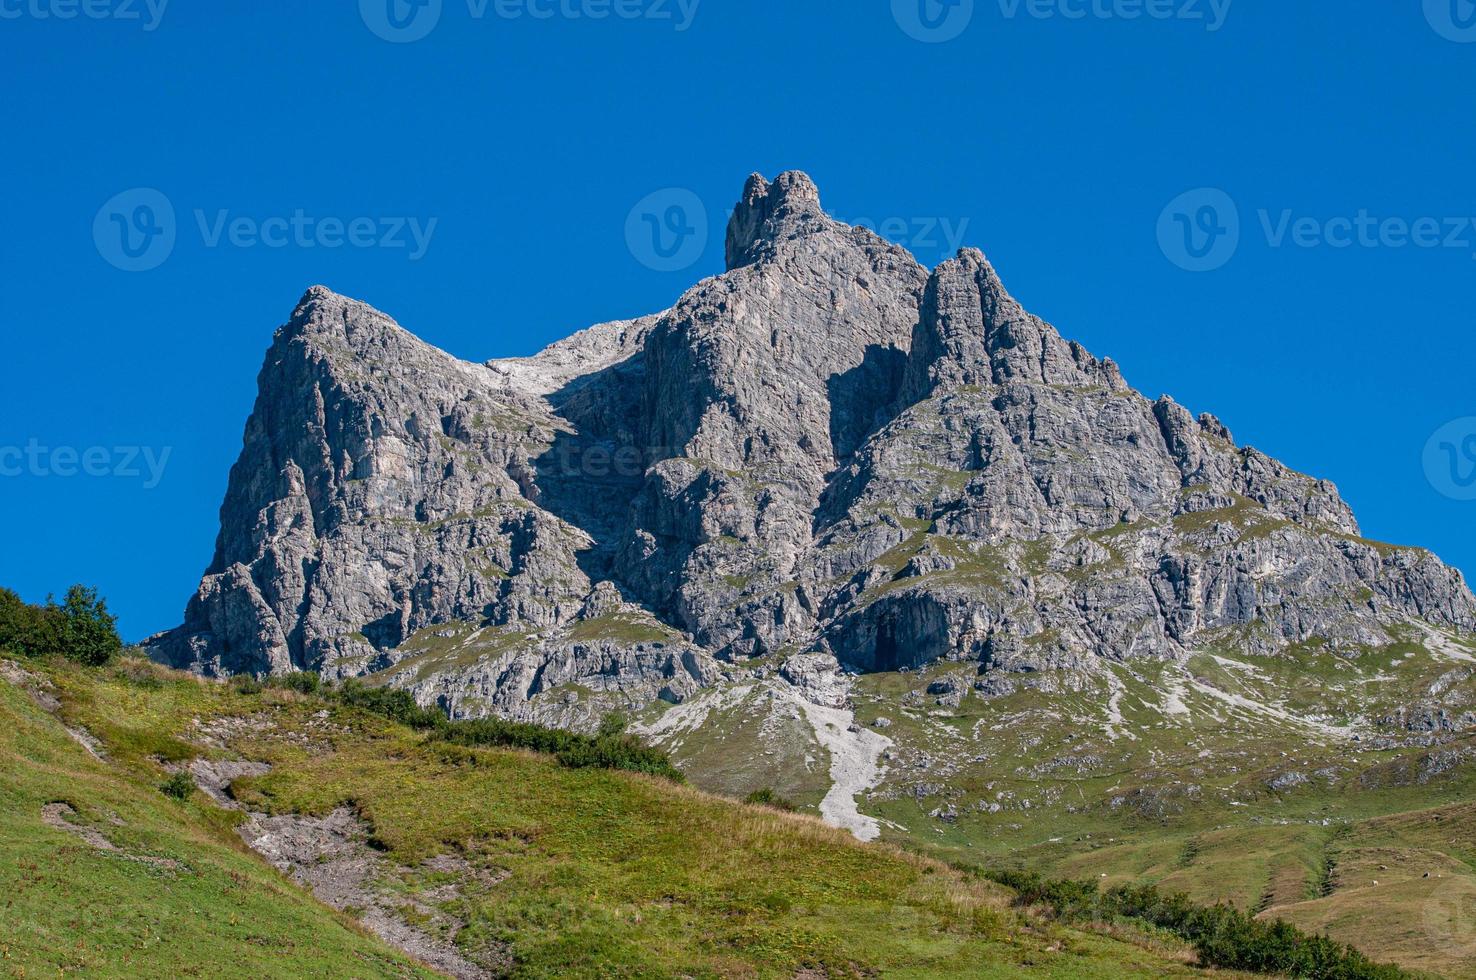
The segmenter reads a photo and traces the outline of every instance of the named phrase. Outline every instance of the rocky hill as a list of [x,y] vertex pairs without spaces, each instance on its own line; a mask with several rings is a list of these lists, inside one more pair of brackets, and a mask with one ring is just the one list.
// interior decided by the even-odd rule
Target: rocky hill
[[[1135,771],[1143,808],[1189,790],[1238,803],[1265,758],[1234,765],[1218,791],[1185,773],[1209,758],[1290,737],[1322,754],[1451,737],[1476,720],[1471,647],[1476,603],[1460,574],[1426,551],[1367,541],[1335,488],[1237,443],[1224,422],[1133,391],[1113,361],[1095,356],[1019,306],[982,253],[968,248],[930,272],[900,247],[828,217],[808,176],[750,177],[727,230],[727,272],[695,285],[667,312],[590,328],[530,358],[468,364],[429,346],[372,308],[314,286],[274,337],[224,503],[215,555],[178,628],[147,642],[156,660],[205,674],[316,672],[403,687],[455,717],[498,716],[590,729],[612,708],[628,711],[700,781],[728,790],[778,784],[861,836],[918,831],[897,800],[925,801],[916,819],[939,831],[1061,801],[1065,775]],[[1106,777],[1080,805],[1110,807],[1124,780]],[[1039,764],[1028,788],[995,785]]]

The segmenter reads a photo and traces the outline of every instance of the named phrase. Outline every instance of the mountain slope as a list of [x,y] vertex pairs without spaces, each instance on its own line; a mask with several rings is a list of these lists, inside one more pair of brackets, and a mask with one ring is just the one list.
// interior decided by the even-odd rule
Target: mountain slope
[[1300,819],[1331,826],[1445,803],[1464,782],[1476,712],[1476,603],[1460,574],[1426,551],[1367,541],[1336,488],[1236,443],[1224,422],[1133,391],[1113,361],[1095,356],[1020,306],[982,253],[968,248],[929,272],[899,247],[827,217],[807,176],[750,177],[728,228],[728,271],[694,286],[667,312],[589,328],[533,357],[470,365],[428,346],[373,309],[314,286],[273,340],[224,505],[216,554],[179,628],[147,642],[156,660],[204,674],[314,672],[398,687],[458,718],[491,715],[592,731],[611,710],[623,710],[702,787],[739,796],[769,786],[858,836],[927,841],[955,856],[969,849],[1032,850],[1099,831],[1137,835],[1153,822],[1188,837],[1207,828]]
[[[1132,390],[1115,362],[1092,354],[1022,308],[981,252],[968,248],[930,272],[899,247],[827,217],[808,176],[749,178],[728,227],[727,272],[694,285],[669,311],[588,328],[532,357],[470,365],[428,346],[373,309],[314,286],[273,340],[225,502],[216,554],[179,628],[147,642],[154,659],[203,674],[280,674],[302,669],[404,689],[455,718],[492,715],[589,731],[620,709],[700,787],[735,796],[770,787],[853,835],[923,844],[951,859],[991,856],[1146,880],[1192,878],[1198,896],[1322,916],[1342,941],[1359,941],[1358,920],[1331,912],[1345,899],[1322,879],[1330,840],[1371,821],[1448,806],[1469,790],[1476,716],[1476,602],[1459,573],[1425,550],[1367,541],[1336,488],[1237,443],[1223,421]],[[1388,952],[1419,965],[1420,911],[1395,907]],[[1237,867],[1209,857],[1220,839],[1272,855]],[[1302,827],[1295,848],[1277,836]]]
[[[858,843],[814,820],[724,801],[662,780],[609,771],[562,768],[545,755],[433,743],[385,719],[307,694],[206,682],[127,660],[107,671],[6,662],[0,697],[7,794],[4,823],[7,913],[0,922],[6,965],[30,973],[55,966],[116,976],[393,976],[428,975],[347,926],[346,921],[229,844],[239,832],[259,852],[373,929],[445,954],[443,970],[457,976],[840,976],[902,971],[911,976],[968,976],[1121,977],[1201,975],[1178,943],[1120,927],[1097,932],[1058,927],[1009,909],[1006,892],[930,860]],[[155,789],[166,768],[189,771],[201,790],[176,803]],[[44,829],[47,805],[67,801],[71,828]],[[96,747],[100,760],[69,738],[64,723]],[[116,851],[88,842],[88,833],[118,844]],[[51,696],[50,710],[33,702],[30,690]]]
[[[60,708],[79,676],[74,667],[65,669],[55,678],[0,660],[0,835],[0,893],[6,896],[0,923],[0,947],[7,976],[28,976],[61,972],[113,977],[205,976],[220,977],[428,977],[435,976],[366,934],[349,919],[313,901],[233,843],[226,824],[194,806],[177,803],[160,793],[155,784],[165,776],[155,764],[129,765],[116,752],[165,750],[164,732],[152,744],[110,742],[92,751],[80,744],[45,706]],[[159,697],[163,690],[139,691],[146,699]]]

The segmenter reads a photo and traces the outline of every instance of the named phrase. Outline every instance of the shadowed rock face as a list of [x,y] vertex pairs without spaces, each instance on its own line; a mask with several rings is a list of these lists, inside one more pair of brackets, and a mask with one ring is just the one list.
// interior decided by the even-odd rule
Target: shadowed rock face
[[592,327],[531,358],[469,364],[428,346],[373,309],[314,286],[273,340],[222,510],[217,550],[180,627],[148,641],[156,658],[211,674],[318,670],[332,677],[376,673],[459,716],[492,713],[583,726],[608,706],[679,700],[765,654],[820,653],[797,676],[819,663],[888,671],[944,659],[977,660],[984,674],[1081,666],[1097,658],[1172,657],[1225,639],[1264,652],[1315,639],[1349,650],[1388,642],[1387,628],[1413,620],[1464,631],[1476,627],[1476,605],[1459,574],[1424,551],[1367,543],[1335,488],[1234,443],[1225,424],[1131,390],[1113,361],[1098,359],[1019,306],[981,252],[965,250],[930,273],[899,247],[826,217],[808,176],[750,177],[727,231],[727,273],[697,284],[664,314]]

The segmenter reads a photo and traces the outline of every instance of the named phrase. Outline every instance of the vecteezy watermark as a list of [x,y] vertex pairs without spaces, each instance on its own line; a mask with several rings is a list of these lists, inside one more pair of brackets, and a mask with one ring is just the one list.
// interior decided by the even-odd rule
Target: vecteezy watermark
[[427,36],[438,25],[442,12],[442,0],[359,0],[360,15],[366,26],[376,35],[385,40],[395,43],[407,43],[417,41]]
[[424,221],[417,217],[315,217],[298,208],[289,216],[273,216],[262,219],[232,214],[223,208],[211,214],[197,208],[193,213],[203,242],[208,249],[218,247],[222,242],[236,248],[266,247],[331,248],[349,247],[356,248],[408,249],[408,260],[417,261],[425,255],[438,222],[434,216]]
[[1427,937],[1453,958],[1469,956],[1476,952],[1476,889],[1467,884],[1459,877],[1452,877],[1432,891],[1425,901],[1423,909],[1423,923]]
[[[702,0],[465,0],[467,15],[471,20],[480,21],[490,16],[505,20],[608,20],[670,22],[676,31],[683,32],[690,29]],[[394,43],[407,43],[423,39],[435,29],[442,17],[444,0],[359,0],[360,15],[366,26],[378,37]]]
[[1436,431],[1427,442],[1423,454],[1423,464],[1426,478],[1436,491],[1452,499],[1463,501],[1476,500],[1476,417],[1464,417],[1447,423]]
[[34,477],[39,478],[71,478],[81,476],[93,478],[143,479],[143,489],[152,490],[160,483],[172,452],[172,447],[122,446],[95,446],[80,448],[73,446],[46,446],[34,437],[23,446],[0,446],[0,478]]
[[1408,247],[1427,249],[1464,249],[1476,256],[1476,219],[1468,217],[1421,217],[1410,219],[1399,217],[1378,218],[1362,208],[1353,216],[1343,216],[1326,219],[1297,215],[1290,209],[1284,209],[1273,217],[1267,209],[1259,212],[1260,221],[1269,246],[1278,248],[1287,243],[1306,249],[1325,247],[1344,249],[1352,247],[1401,249]]
[[[1256,210],[1257,223],[1269,248],[1278,249],[1288,246],[1303,249],[1329,248],[1339,250],[1352,248],[1419,249],[1462,249],[1476,257],[1476,217],[1379,217],[1362,208],[1353,214],[1324,218],[1301,214],[1287,207],[1274,212],[1264,208]],[[1171,262],[1189,271],[1201,272],[1220,268],[1233,257],[1241,242],[1239,207],[1225,191],[1213,188],[1201,188],[1176,197],[1160,214],[1157,231],[1160,248]]]
[[667,188],[647,195],[630,210],[625,223],[626,244],[632,255],[645,266],[659,272],[681,271],[696,263],[704,253],[708,242],[708,218],[707,211],[700,198],[690,190],[682,188]]
[[894,20],[905,33],[916,40],[928,43],[943,43],[959,37],[968,27],[973,17],[975,0],[892,0],[891,6]]
[[1075,21],[1090,19],[1132,21],[1144,19],[1202,24],[1207,32],[1217,32],[1224,26],[1234,0],[997,0],[1002,15],[1007,19],[1014,19],[1022,15],[1039,20],[1057,19]]
[[903,217],[891,217],[875,220],[869,217],[844,218],[833,215],[834,220],[850,225],[864,228],[895,244],[911,250],[926,249],[941,249],[949,253],[956,252],[963,244],[970,222],[968,218],[954,218],[931,216]]
[[1241,232],[1239,210],[1232,198],[1221,189],[1201,188],[1180,194],[1164,208],[1158,220],[1157,237],[1161,251],[1173,263],[1189,271],[1202,272],[1220,268],[1232,258],[1238,248]]
[[1476,43],[1476,0],[1424,0],[1424,11],[1427,21],[1438,34],[1448,40],[1460,43]]
[[[290,214],[262,218],[234,214],[228,209],[205,210],[193,209],[194,224],[205,247],[265,248],[367,248],[406,249],[409,261],[417,261],[426,254],[438,223],[438,218],[360,216],[346,219],[334,216],[319,217],[297,208]],[[178,231],[174,207],[166,194],[151,188],[135,188],[113,196],[98,210],[93,223],[94,242],[100,255],[113,266],[132,273],[157,268],[169,257],[175,247]]]
[[0,20],[19,20],[23,19],[68,21],[80,18],[95,20],[112,20],[124,22],[139,22],[146,33],[156,30],[162,21],[169,0],[0,0]]
[[[1224,26],[1234,0],[996,0],[1000,17],[1005,20],[1020,19],[1079,21],[1088,19],[1123,21],[1152,20],[1202,24],[1207,32],[1216,32]],[[904,32],[918,41],[940,43],[958,38],[969,26],[975,13],[975,0],[891,0],[893,18]]]
[[175,214],[171,201],[161,192],[151,188],[136,188],[119,193],[110,199],[98,210],[93,223],[93,238],[99,254],[117,268],[131,272],[148,271],[161,265],[173,251],[176,238]]

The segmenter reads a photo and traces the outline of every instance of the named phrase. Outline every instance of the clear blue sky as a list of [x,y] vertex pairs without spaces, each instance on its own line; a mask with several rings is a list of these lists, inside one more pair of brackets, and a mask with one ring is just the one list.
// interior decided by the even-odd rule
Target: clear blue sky
[[[1097,353],[1115,357],[1134,386],[1222,416],[1239,439],[1339,485],[1371,537],[1425,546],[1476,572],[1476,506],[1448,476],[1430,481],[1422,454],[1436,429],[1476,413],[1472,292],[1476,279],[1476,35],[1469,0],[1349,0],[1339,4],[1146,0],[1175,18],[1129,17],[1145,0],[979,0],[949,8],[930,0],[805,3],[783,0],[457,0],[389,10],[386,0],[234,4],[173,0],[157,19],[145,0],[86,0],[95,14],[64,19],[82,0],[0,0],[3,387],[0,391],[0,448],[46,447],[39,463],[0,454],[0,581],[36,601],[78,579],[101,587],[131,640],[176,623],[212,552],[219,506],[270,336],[308,285],[320,282],[376,305],[427,340],[470,360],[525,353],[591,323],[663,309],[697,278],[721,271],[724,216],[750,171],[808,170],[833,214],[883,221],[929,265],[946,255],[954,232],[987,252],[1021,301]],[[685,269],[657,271],[627,244],[627,220],[638,201],[663,188],[686,188],[708,209],[708,244]],[[149,199],[115,194],[155,188],[175,213],[173,248],[155,269],[128,272],[121,234],[164,228]],[[365,218],[359,238],[378,241],[399,218],[435,224],[427,247],[325,246],[336,237],[320,220]],[[1398,227],[1351,232],[1358,216],[1466,225],[1453,247],[1399,246]],[[155,486],[144,455],[130,467],[119,445],[170,453]],[[1224,262],[1228,230],[1224,200],[1239,210],[1239,245]],[[1449,428],[1455,447],[1476,430]]]

